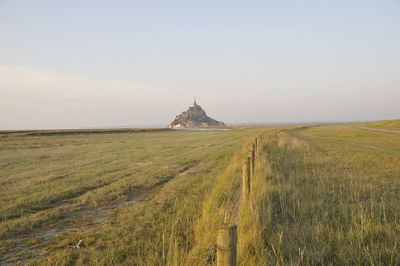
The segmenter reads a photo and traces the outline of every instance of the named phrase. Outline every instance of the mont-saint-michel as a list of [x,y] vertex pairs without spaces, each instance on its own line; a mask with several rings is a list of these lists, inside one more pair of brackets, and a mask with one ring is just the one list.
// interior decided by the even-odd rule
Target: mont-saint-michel
[[169,124],[168,128],[176,129],[189,128],[225,128],[227,127],[224,122],[218,121],[208,116],[202,107],[196,103],[195,99],[193,106],[189,107],[187,111],[182,112],[181,114],[177,115],[173,122]]
[[58,1],[0,0],[0,197],[0,266],[29,265],[43,266],[126,265],[172,266],[191,265],[216,266],[269,265],[400,265],[400,0],[356,1],[203,1]]

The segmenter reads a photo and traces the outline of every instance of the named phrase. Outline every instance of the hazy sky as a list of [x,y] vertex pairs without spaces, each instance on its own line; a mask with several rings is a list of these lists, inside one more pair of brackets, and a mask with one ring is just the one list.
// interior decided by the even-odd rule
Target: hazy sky
[[0,129],[69,128],[135,125],[166,125],[179,113],[191,105],[195,96],[211,117],[230,123],[249,122],[362,120],[400,118],[400,0],[324,1],[122,1],[0,0]]

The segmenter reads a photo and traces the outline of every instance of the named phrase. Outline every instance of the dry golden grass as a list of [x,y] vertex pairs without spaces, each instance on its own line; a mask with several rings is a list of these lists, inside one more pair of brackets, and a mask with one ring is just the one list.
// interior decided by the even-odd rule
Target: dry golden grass
[[272,177],[269,183],[269,199],[263,208],[271,211],[265,216],[270,217],[264,237],[267,251],[268,262],[272,264],[305,264],[358,265],[362,264],[383,265],[398,265],[400,261],[400,241],[398,237],[400,229],[400,201],[398,197],[400,190],[400,137],[389,133],[370,131],[348,125],[344,126],[326,126],[288,131],[265,146],[267,157],[272,167]]
[[366,126],[374,128],[378,128],[396,130],[400,130],[400,120],[384,120],[386,121],[382,121],[370,122],[366,123]]
[[[31,136],[14,135],[1,139],[0,163],[3,170],[0,175],[0,218],[0,237],[2,260],[10,262],[10,253],[17,258],[29,258],[27,265],[203,265],[207,262],[212,264],[215,254],[215,238],[217,229],[223,222],[236,223],[238,227],[238,261],[240,265],[367,265],[400,265],[400,153],[400,134],[366,129],[358,125],[268,127],[260,128],[239,128],[231,131],[189,132],[166,131],[130,133],[126,132],[93,134]],[[260,133],[264,135],[256,156],[256,170],[251,182],[250,199],[244,202],[241,196],[242,165],[248,154],[250,145]],[[82,249],[72,248],[79,239],[83,240]],[[37,250],[36,256],[26,250]]]

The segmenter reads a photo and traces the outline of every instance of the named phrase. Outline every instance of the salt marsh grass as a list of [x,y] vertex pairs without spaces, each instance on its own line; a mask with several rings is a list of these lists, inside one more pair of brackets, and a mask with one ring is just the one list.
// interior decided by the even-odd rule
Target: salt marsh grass
[[[21,259],[28,265],[200,265],[214,263],[216,229],[224,222],[238,224],[238,263],[242,265],[400,265],[400,135],[391,132],[370,130],[357,124],[344,125],[236,128],[228,131],[183,131],[103,132],[99,134],[64,134],[36,135],[10,133],[2,134],[0,144],[0,244],[1,260],[5,263],[14,263]],[[261,133],[263,137],[256,154],[255,173],[251,180],[250,199],[244,202],[241,193],[242,166],[254,137]],[[73,248],[78,240],[83,240],[81,249]]]

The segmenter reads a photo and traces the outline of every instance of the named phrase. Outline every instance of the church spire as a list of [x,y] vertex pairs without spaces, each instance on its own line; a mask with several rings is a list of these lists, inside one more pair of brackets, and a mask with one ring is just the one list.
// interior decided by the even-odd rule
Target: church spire
[[196,100],[196,98],[194,98],[194,106],[196,106],[197,105]]

